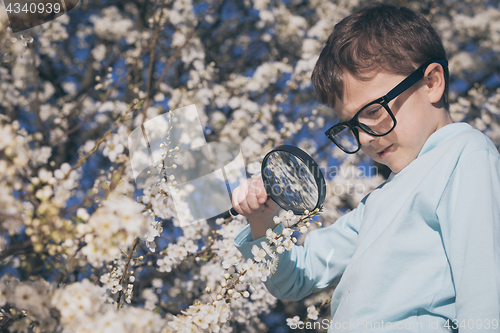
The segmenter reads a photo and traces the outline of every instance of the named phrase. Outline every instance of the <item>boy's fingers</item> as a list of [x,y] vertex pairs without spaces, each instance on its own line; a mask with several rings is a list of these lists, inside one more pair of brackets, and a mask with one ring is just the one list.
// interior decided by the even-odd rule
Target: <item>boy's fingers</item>
[[258,193],[257,198],[258,198],[258,202],[264,206],[264,209],[267,208],[273,211],[276,211],[279,207],[279,205],[273,200],[269,197],[265,189],[264,183],[262,178],[262,176],[255,177],[255,185],[258,189]]
[[243,182],[233,191],[232,196],[232,204],[235,209],[238,213],[243,215],[246,214],[247,209],[246,204],[246,197],[248,193],[248,186],[247,182]]
[[249,192],[247,196],[247,202],[250,209],[254,212],[258,212],[262,211],[265,207],[261,207],[261,203],[259,202],[258,197],[260,190],[258,186],[258,180],[255,178],[251,178]]
[[265,189],[262,177],[258,176],[253,178],[253,183],[255,187],[255,191],[257,199],[260,204],[264,204],[267,200],[267,196],[268,197]]
[[267,194],[266,194],[262,179],[261,177],[253,177],[243,182],[233,191],[232,202],[233,208],[239,213],[246,216],[254,214],[263,212],[266,208]]
[[239,207],[241,211],[241,214],[244,215],[248,214],[249,209],[248,206],[247,201],[247,197],[249,193],[249,185],[247,181],[243,182],[240,186],[240,190],[238,193],[237,199]]

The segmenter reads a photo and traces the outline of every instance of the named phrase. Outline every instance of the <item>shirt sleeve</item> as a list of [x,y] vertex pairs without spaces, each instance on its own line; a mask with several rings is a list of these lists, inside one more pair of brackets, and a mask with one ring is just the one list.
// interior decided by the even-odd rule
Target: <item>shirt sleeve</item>
[[497,154],[485,150],[468,153],[460,158],[440,201],[437,212],[441,225],[444,245],[449,261],[456,294],[455,305],[456,303],[457,325],[460,333],[465,332],[492,332],[499,328],[500,316],[500,158]]
[[[355,250],[358,237],[358,231],[361,223],[365,197],[358,207],[343,216],[330,226],[312,231],[307,235],[303,246],[293,245],[291,250],[278,255],[278,265],[276,270],[267,280],[265,284],[270,293],[279,299],[298,300],[319,289],[325,288],[331,284],[337,284]],[[234,243],[245,258],[252,258],[251,249],[253,245],[259,246],[262,241],[269,243],[264,237],[252,241],[250,227],[246,226],[235,238]],[[274,231],[280,235],[281,227],[277,226]]]

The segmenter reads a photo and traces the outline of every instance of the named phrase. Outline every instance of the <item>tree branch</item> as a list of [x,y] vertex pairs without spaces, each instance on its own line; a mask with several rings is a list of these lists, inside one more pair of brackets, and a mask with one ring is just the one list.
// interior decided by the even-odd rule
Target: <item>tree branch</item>
[[111,133],[118,125],[125,116],[126,115],[130,112],[136,109],[136,108],[140,105],[136,104],[135,105],[131,107],[122,115],[118,117],[111,128],[107,131],[103,137],[98,140],[94,146],[91,151],[90,151],[81,158],[79,160],[77,164],[73,166],[68,174],[79,167],[85,162],[88,157],[94,153],[102,142],[107,139],[107,138]]
[[153,39],[151,45],[151,49],[149,65],[148,72],[147,80],[146,97],[143,109],[142,116],[142,120],[141,125],[143,125],[145,120],[145,113],[148,108],[150,103],[151,93],[151,86],[153,78],[153,73],[155,62],[156,49],[156,45],[158,40],[160,28],[161,26],[161,22],[163,18],[163,12],[166,4],[166,0],[163,0],[161,6],[159,18],[154,31],[153,35]]
[[[134,253],[137,246],[140,242],[140,238],[138,237],[137,237],[133,247],[129,255],[128,254],[128,259],[126,264],[125,267],[124,272],[120,280],[120,285],[122,285],[125,278],[128,272],[128,267]],[[121,299],[123,292],[123,286],[122,286],[122,290],[119,291],[119,293],[117,301],[117,310],[121,309],[120,308]]]
[[10,246],[6,249],[4,251],[0,252],[0,260],[2,260],[9,256],[22,253],[28,250],[29,250],[29,248],[32,244],[30,240],[29,240],[19,243],[15,243]]
[[[34,49],[34,43],[30,43],[30,49],[32,58],[33,70],[33,76],[35,95],[35,101],[34,99],[36,116],[38,126],[41,133],[44,133],[43,125],[40,114],[39,96],[38,77],[38,73],[36,63],[36,55]],[[45,142],[45,137],[44,140]]]

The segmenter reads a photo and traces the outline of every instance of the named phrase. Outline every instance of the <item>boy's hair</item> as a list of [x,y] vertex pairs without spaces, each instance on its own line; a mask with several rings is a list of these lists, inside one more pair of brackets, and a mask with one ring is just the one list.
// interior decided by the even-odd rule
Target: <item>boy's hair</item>
[[[428,60],[447,59],[441,39],[424,16],[404,7],[399,8],[391,5],[379,4],[373,4],[359,10],[336,24],[323,49],[313,71],[311,79],[320,102],[334,108],[336,97],[342,101],[344,89],[343,73],[348,72],[356,78],[362,80],[369,80],[374,71],[382,71],[393,74],[408,75]],[[448,68],[444,67],[445,89],[442,99],[445,109],[448,110],[449,73]]]

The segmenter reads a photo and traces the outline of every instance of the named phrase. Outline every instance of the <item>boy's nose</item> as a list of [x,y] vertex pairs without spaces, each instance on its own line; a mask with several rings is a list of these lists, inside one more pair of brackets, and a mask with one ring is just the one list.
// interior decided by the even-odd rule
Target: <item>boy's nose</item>
[[360,129],[358,129],[358,133],[360,144],[363,146],[367,146],[365,145],[371,144],[372,141],[374,141],[378,140],[378,137],[372,136],[369,134]]

